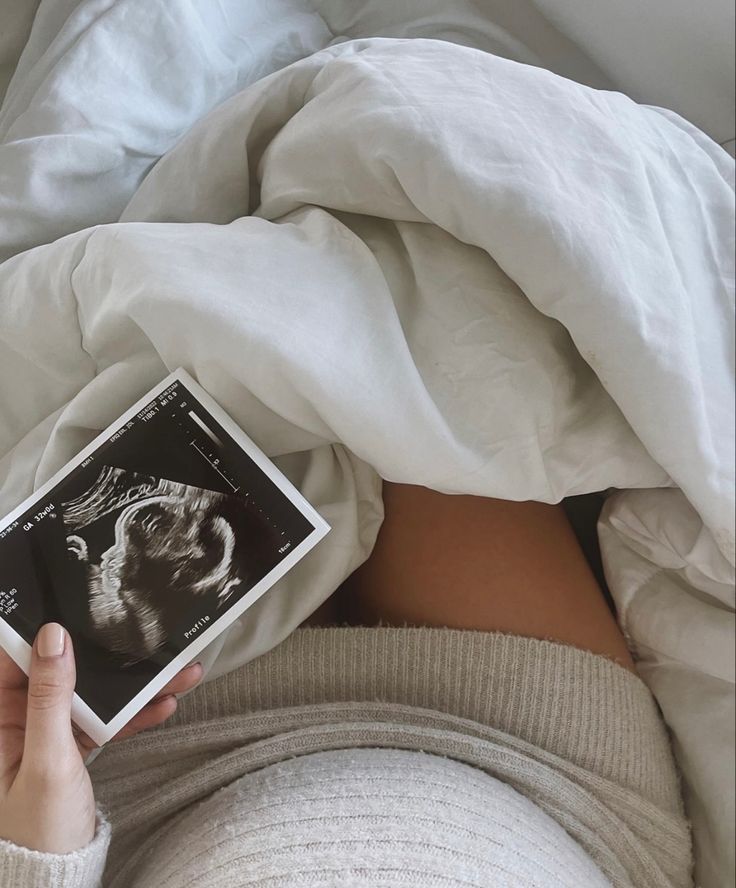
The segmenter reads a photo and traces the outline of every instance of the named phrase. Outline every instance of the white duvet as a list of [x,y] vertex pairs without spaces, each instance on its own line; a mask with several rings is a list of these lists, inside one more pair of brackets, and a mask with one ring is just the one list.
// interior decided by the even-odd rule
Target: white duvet
[[0,512],[11,509],[172,368],[184,365],[287,474],[334,527],[329,537],[207,653],[211,678],[274,646],[318,606],[369,553],[382,518],[379,476],[447,491],[553,503],[571,494],[610,490],[598,529],[607,579],[640,669],[673,732],[695,834],[699,884],[729,885],[733,875],[734,569],[733,400],[733,163],[717,145],[676,115],[491,54],[435,39],[340,40],[331,21],[302,3],[143,3],[59,0],[45,4],[0,114],[0,418]]

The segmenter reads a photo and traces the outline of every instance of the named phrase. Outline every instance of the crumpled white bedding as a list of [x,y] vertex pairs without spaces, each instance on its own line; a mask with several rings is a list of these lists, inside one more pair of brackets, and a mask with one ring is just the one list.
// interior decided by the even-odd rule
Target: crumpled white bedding
[[178,3],[169,5],[59,0],[45,4],[0,114],[0,346],[0,510],[8,511],[174,366],[184,365],[276,461],[334,527],[329,537],[210,650],[206,662],[211,678],[274,646],[319,605],[369,552],[382,519],[379,476],[447,491],[552,502],[577,493],[612,489],[598,525],[606,573],[627,637],[672,729],[694,826],[699,884],[711,887],[732,881],[734,660],[733,310],[733,162],[713,142],[679,117],[494,55],[436,40],[341,40],[306,3]]

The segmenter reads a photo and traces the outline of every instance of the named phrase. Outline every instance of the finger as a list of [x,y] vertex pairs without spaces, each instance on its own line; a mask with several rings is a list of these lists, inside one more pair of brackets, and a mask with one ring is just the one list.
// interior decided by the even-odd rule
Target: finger
[[16,688],[12,689],[5,689],[0,696],[0,728],[18,728],[25,731],[25,725],[27,702],[27,692],[26,688]]
[[64,628],[55,622],[43,625],[34,642],[28,686],[28,696],[23,764],[43,773],[52,773],[56,763],[63,759],[65,754],[76,748],[71,725],[71,706],[76,679],[74,658],[71,640]]
[[[203,669],[200,663],[194,663],[184,668],[162,689],[160,693],[129,722],[113,739],[118,740],[128,738],[146,729],[157,726],[162,723],[176,711],[176,700],[169,700],[174,694],[183,693],[191,689],[202,679]],[[99,745],[80,729],[74,728],[74,734],[80,751],[85,758]],[[161,702],[163,706],[156,706]]]
[[15,662],[4,650],[0,649],[0,689],[15,689],[25,687],[27,681],[27,677],[21,668]]
[[153,699],[156,700],[172,694],[176,694],[183,693],[193,688],[201,679],[203,675],[203,669],[200,663],[194,663],[181,670]]
[[[160,725],[176,711],[177,705],[176,697],[170,696],[150,703],[143,709],[119,732],[114,736],[113,740],[120,740],[129,738],[144,730]],[[76,731],[75,735],[80,751],[85,756],[99,746],[84,731]]]
[[129,738],[142,731],[160,725],[175,713],[177,706],[176,696],[169,696],[153,702],[142,709],[113,739],[118,740]]

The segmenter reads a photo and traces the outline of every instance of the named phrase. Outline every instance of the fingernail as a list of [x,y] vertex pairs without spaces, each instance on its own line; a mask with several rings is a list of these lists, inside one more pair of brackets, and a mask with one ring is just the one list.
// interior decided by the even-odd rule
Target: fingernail
[[43,625],[37,636],[37,650],[39,657],[44,659],[58,657],[63,655],[65,646],[65,631],[63,627],[55,622]]

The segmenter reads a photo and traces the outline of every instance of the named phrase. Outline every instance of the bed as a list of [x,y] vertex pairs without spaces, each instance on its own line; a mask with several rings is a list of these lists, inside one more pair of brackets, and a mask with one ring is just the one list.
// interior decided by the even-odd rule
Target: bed
[[641,674],[655,695],[672,733],[694,831],[697,883],[708,888],[733,884],[734,797],[733,174],[733,9],[719,0],[707,16],[689,4],[538,2],[308,2],[301,0],[146,3],[139,0],[45,0],[39,6],[4,3],[2,8],[0,147],[0,510],[9,511],[159,379],[180,364],[191,371],[323,513],[334,529],[329,538],[206,654],[211,678],[273,647],[311,613],[369,553],[381,522],[380,477],[456,492],[553,502],[596,494],[603,501],[596,530],[605,578]]

